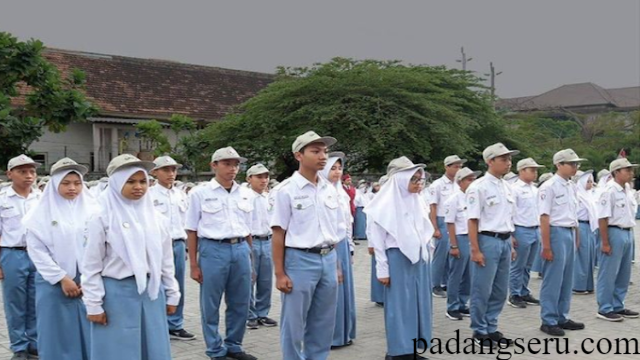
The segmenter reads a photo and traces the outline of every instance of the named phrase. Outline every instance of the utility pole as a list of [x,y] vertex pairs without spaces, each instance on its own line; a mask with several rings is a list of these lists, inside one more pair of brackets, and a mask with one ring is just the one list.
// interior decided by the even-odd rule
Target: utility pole
[[490,78],[490,90],[492,104],[495,100],[495,78],[501,74],[502,74],[502,71],[496,73],[495,69],[492,62],[490,62],[490,73],[488,74],[484,74],[485,76],[489,76]]
[[469,57],[468,59],[463,47],[461,47],[461,59],[457,59],[456,62],[458,62],[462,64],[462,70],[465,71],[467,70],[467,63],[471,61],[474,58]]

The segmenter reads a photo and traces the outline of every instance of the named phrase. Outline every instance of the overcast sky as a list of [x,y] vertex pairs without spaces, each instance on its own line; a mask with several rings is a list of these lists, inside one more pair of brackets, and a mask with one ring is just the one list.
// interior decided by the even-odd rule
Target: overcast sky
[[280,0],[233,1],[140,1],[123,0],[95,1],[10,1],[3,1],[0,13],[0,31],[8,31],[21,39],[38,38],[51,47],[136,57],[166,59],[189,63],[272,73],[277,65],[300,66],[327,61],[335,56],[402,60],[408,63],[459,67],[460,46],[473,58],[467,69],[483,74],[488,72],[490,60],[503,73],[497,79],[497,93],[503,97],[535,95],[563,84],[593,82],[606,88],[640,86],[640,0],[526,0],[407,1],[351,0],[286,1]]

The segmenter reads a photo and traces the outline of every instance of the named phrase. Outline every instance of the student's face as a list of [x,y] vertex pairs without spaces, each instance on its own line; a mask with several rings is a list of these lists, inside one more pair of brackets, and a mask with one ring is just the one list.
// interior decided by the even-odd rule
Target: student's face
[[166,166],[168,167],[163,167],[152,172],[152,174],[156,179],[159,184],[165,187],[169,188],[173,186],[175,182],[177,174],[177,167],[173,166]]
[[586,190],[591,190],[593,187],[593,181],[590,177],[587,181],[586,186]]
[[373,193],[377,193],[380,189],[380,185],[376,184],[377,185],[373,185],[372,190]]
[[411,178],[409,183],[408,190],[411,193],[419,193],[422,191],[425,182],[424,173],[422,170],[417,170]]
[[148,184],[147,179],[143,171],[139,171],[134,174],[127,180],[122,189],[121,193],[126,199],[133,200],[138,200],[142,198],[146,193],[148,189]]
[[216,178],[220,179],[226,182],[234,181],[239,171],[240,164],[239,160],[235,159],[226,159],[211,163],[212,168],[216,175]]
[[496,174],[502,176],[506,174],[510,171],[512,164],[512,159],[511,155],[507,154],[507,155],[498,156],[493,159],[489,160],[488,165],[490,170]]
[[343,170],[341,160],[337,160],[332,166],[329,173],[329,180],[331,183],[335,183],[341,179],[343,172]]
[[36,170],[34,166],[30,165],[23,165],[14,168],[7,172],[7,177],[12,180],[14,186],[20,189],[25,189],[32,186],[36,179]]
[[328,157],[328,150],[327,146],[323,143],[312,143],[303,148],[301,152],[294,153],[296,160],[300,162],[301,167],[317,171],[323,170],[327,163]]
[[470,185],[476,178],[474,175],[471,175],[466,177],[459,182],[460,189],[464,192],[466,192],[466,191]]
[[70,200],[74,200],[79,196],[83,189],[83,184],[81,179],[79,175],[75,172],[71,172],[64,177],[61,181],[58,187],[58,191],[61,196],[65,199]]
[[460,163],[457,163],[451,164],[445,167],[445,171],[446,175],[450,177],[454,177],[458,170],[459,171],[462,167],[462,163],[458,162]]
[[575,176],[575,175],[580,167],[580,163],[578,162],[563,162],[556,164],[558,174],[564,177],[567,178]]
[[269,176],[268,172],[263,174],[259,174],[250,176],[247,180],[253,190],[258,193],[262,193],[263,192],[267,189],[269,181]]
[[633,181],[634,177],[634,170],[633,166],[628,168],[624,168],[616,171],[615,178],[615,179],[624,183],[629,183]]
[[526,182],[531,182],[535,181],[538,177],[538,172],[537,168],[527,168],[520,170],[519,175],[522,180]]

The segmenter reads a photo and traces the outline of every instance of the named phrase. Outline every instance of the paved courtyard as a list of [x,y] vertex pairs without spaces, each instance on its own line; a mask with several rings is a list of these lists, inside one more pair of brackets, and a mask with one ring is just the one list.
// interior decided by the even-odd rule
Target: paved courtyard
[[[358,320],[357,327],[357,338],[352,346],[332,351],[330,360],[383,360],[386,347],[383,314],[383,309],[372,304],[369,299],[370,260],[366,247],[366,242],[361,242],[356,251],[354,268],[355,272]],[[512,355],[511,359],[556,359],[603,359],[612,357],[595,353],[588,355],[582,353],[574,354],[574,350],[579,350],[583,339],[592,338],[596,342],[602,338],[609,338],[615,346],[615,337],[637,338],[640,334],[640,319],[625,320],[621,323],[609,323],[595,318],[596,302],[595,295],[573,296],[571,314],[573,319],[586,323],[586,330],[568,333],[569,354],[561,356],[556,355],[554,342],[550,344],[551,355],[525,353]],[[198,288],[195,282],[189,279],[185,312],[186,322],[185,328],[197,334],[199,340],[188,342],[172,342],[173,360],[189,360],[208,359],[204,353],[205,346],[202,339],[198,306]],[[511,338],[523,338],[527,341],[533,338],[544,339],[544,334],[539,331],[539,307],[529,307],[525,309],[514,309],[507,305],[500,318],[500,330]],[[256,356],[261,360],[281,359],[279,348],[279,328],[263,328],[246,332],[245,343],[246,351]],[[456,336],[455,331],[459,330],[461,340],[460,349],[465,349],[464,339],[471,336],[468,319],[461,321],[450,321],[444,315],[446,299],[434,298],[433,335],[445,341]],[[633,265],[632,285],[627,296],[627,307],[640,310],[640,290],[639,262]],[[510,359],[510,354],[477,355],[450,354],[442,353],[427,356],[432,359]],[[2,307],[0,309],[0,360],[7,360],[11,357]],[[274,291],[271,316],[279,320],[280,304],[278,291]],[[534,276],[531,282],[536,297],[541,281]],[[640,355],[614,355],[614,359],[625,359],[638,358]],[[636,243],[640,245],[640,221],[636,226]],[[586,343],[591,350],[596,344]],[[561,343],[561,349],[565,348],[564,339]]]

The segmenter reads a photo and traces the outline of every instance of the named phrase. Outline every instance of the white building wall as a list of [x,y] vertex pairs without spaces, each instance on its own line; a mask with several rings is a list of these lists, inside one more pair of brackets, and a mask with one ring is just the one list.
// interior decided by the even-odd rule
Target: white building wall
[[47,172],[52,164],[65,157],[69,157],[82,164],[88,166],[91,164],[91,153],[93,149],[92,123],[88,122],[82,123],[74,123],[70,124],[65,132],[57,133],[46,131],[44,135],[30,146],[30,150],[45,156],[45,168]]

